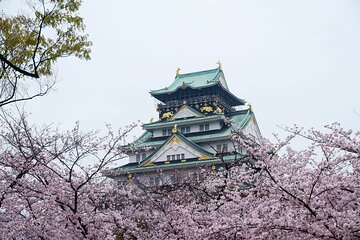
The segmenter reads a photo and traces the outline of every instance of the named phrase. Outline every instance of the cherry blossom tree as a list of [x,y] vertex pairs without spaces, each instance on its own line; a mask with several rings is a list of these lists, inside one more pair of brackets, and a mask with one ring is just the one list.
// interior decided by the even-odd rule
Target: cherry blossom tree
[[[178,175],[181,180],[178,184],[147,188],[133,182],[125,187],[116,187],[101,174],[111,163],[125,156],[120,142],[136,124],[132,124],[115,134],[109,126],[109,133],[101,138],[98,132],[81,132],[78,125],[70,131],[60,132],[49,127],[37,128],[28,123],[24,114],[19,119],[6,114],[1,118],[0,126],[0,239],[7,239],[274,239],[360,239],[360,212],[359,208],[360,178],[360,132],[345,131],[338,124],[328,125],[324,131],[304,130],[296,127],[288,129],[289,135],[286,139],[272,143],[264,139],[261,144],[253,142],[240,132],[234,132],[233,140],[239,151],[245,149],[246,153],[238,154],[236,161],[224,163],[222,168],[215,171],[212,167],[201,168],[198,180],[191,180],[180,171]],[[298,151],[291,147],[295,138],[302,138],[308,141],[308,147]]]
[[[265,140],[260,144],[255,143],[240,132],[234,133],[233,140],[242,149],[246,149],[247,153],[232,163],[224,163],[224,167],[215,173],[203,168],[200,182],[182,182],[175,186],[148,188],[130,188],[126,204],[122,206],[121,219],[123,226],[128,226],[122,233],[124,238],[137,239],[284,239],[360,239],[360,233],[360,132],[355,133],[342,129],[338,123],[326,127],[325,133],[314,130],[305,131],[296,127],[287,130],[290,135],[284,140],[279,140],[275,144]],[[291,147],[293,140],[298,137],[308,140],[309,146],[302,150],[296,150]],[[125,211],[126,207],[132,210]]]
[[123,149],[119,143],[136,124],[132,124],[115,134],[109,127],[109,133],[104,137],[100,137],[98,132],[91,132],[85,133],[81,132],[78,125],[70,131],[61,133],[48,127],[40,129],[32,126],[27,122],[25,114],[18,119],[8,114],[2,117],[0,124],[0,239],[112,239],[115,234],[111,215],[107,214],[107,205],[113,201],[114,197],[112,184],[102,177],[101,172],[110,164],[124,157]]

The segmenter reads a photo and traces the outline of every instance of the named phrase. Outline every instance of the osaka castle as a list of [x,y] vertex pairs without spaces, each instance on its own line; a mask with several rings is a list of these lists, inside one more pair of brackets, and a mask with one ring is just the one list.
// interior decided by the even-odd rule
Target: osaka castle
[[[127,184],[132,181],[145,186],[152,186],[174,184],[179,180],[180,173],[189,173],[180,175],[187,178],[195,177],[200,168],[207,167],[218,170],[225,162],[235,161],[239,151],[231,140],[231,136],[235,129],[242,131],[242,133],[255,141],[260,142],[261,134],[253,111],[250,105],[245,106],[245,102],[230,91],[219,61],[219,68],[182,74],[177,69],[175,80],[166,87],[156,90],[150,91],[151,96],[160,101],[157,105],[158,118],[142,125],[144,132],[138,139],[126,146],[129,157],[129,163],[120,167],[108,171],[105,175],[115,180],[119,184]],[[229,120],[233,123],[230,125],[225,123]]]

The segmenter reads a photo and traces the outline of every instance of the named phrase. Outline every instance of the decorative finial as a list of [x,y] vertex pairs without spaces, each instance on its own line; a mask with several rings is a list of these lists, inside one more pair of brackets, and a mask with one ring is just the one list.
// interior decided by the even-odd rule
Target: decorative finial
[[150,120],[150,123],[153,123],[154,119],[153,116]]
[[218,67],[221,71],[222,69],[222,65],[220,60],[218,60],[216,64],[218,64]]
[[177,133],[177,124],[175,124],[172,130],[173,133]]
[[247,103],[247,107],[248,106],[250,111],[253,112],[253,108],[251,104],[249,103]]
[[180,75],[180,70],[182,70],[178,67],[176,71],[176,77]]
[[188,104],[187,103],[187,101],[185,100],[181,103],[184,105]]

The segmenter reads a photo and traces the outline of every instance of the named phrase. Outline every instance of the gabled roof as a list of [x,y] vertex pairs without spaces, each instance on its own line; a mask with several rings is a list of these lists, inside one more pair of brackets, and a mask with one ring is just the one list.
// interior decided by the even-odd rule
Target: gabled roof
[[[197,133],[193,135],[191,134],[187,135],[187,139],[195,143],[207,142],[228,139],[231,135],[233,129],[244,129],[248,124],[254,116],[253,112],[248,109],[239,111],[233,112],[229,114],[229,118],[233,123],[232,127],[225,126],[220,130],[211,131],[207,132]],[[136,148],[157,147],[163,144],[167,139],[160,138],[152,139],[151,137],[152,135],[150,131],[146,131],[142,136],[133,143],[133,146]],[[188,123],[187,121],[201,119],[203,118],[193,118],[195,119],[177,120],[175,124],[182,125],[181,121]],[[223,117],[214,115],[212,116],[208,116],[204,118],[204,120],[209,118],[216,117]],[[169,121],[169,126],[173,126],[176,121]]]
[[184,105],[176,112],[177,113],[168,120],[173,120],[185,118],[194,117],[204,117],[204,114],[192,108],[192,107],[188,105]]
[[159,152],[163,151],[165,147],[169,145],[183,143],[188,146],[199,154],[198,159],[201,160],[208,160],[213,158],[213,154],[207,151],[195,143],[188,139],[182,134],[180,132],[176,132],[171,136],[159,147],[150,155],[144,160],[140,163],[140,166],[150,166],[154,164],[152,160],[153,156],[154,156]]

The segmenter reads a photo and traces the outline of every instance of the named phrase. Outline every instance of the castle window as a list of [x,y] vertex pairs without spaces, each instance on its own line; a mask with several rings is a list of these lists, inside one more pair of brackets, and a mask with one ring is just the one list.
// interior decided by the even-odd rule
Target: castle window
[[171,160],[171,156],[169,155],[167,155],[167,161],[170,161]]
[[141,158],[140,154],[137,154],[136,157],[136,161],[139,162],[140,162]]
[[223,152],[228,152],[228,144],[223,144]]
[[223,153],[228,152],[228,144],[222,144],[224,145],[219,144],[217,145],[216,146],[216,152],[219,153]]
[[185,154],[181,154],[181,159],[185,159]]
[[160,185],[160,181],[161,182],[159,177],[151,177],[149,180],[149,185],[151,186],[155,186]]
[[142,159],[143,161],[146,157],[146,153],[143,153],[142,155]]
[[165,136],[167,135],[167,130],[162,130],[162,135]]
[[180,160],[181,159],[181,155],[179,154],[177,154],[176,157],[177,160]]
[[205,131],[209,130],[209,124],[202,124],[199,126],[199,130],[201,131]]
[[182,127],[181,128],[181,132],[184,133],[189,133],[191,129],[190,126],[184,126]]
[[175,160],[175,155],[171,155],[171,160]]

